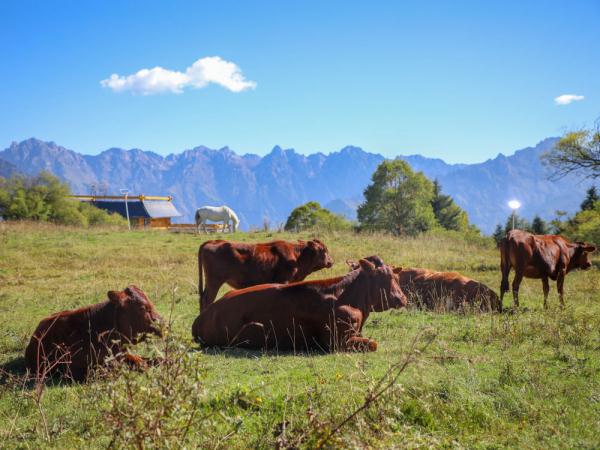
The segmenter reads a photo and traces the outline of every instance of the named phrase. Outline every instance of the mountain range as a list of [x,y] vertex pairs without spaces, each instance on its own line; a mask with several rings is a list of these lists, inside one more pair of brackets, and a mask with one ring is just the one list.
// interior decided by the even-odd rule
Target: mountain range
[[[202,146],[165,156],[144,150],[112,148],[95,155],[85,155],[50,142],[32,138],[12,145],[0,152],[0,177],[18,172],[33,176],[44,169],[67,181],[74,193],[89,194],[93,186],[105,185],[107,194],[118,194],[120,188],[128,188],[131,195],[172,195],[176,206],[183,215],[178,222],[193,222],[194,211],[198,206],[227,204],[237,212],[243,228],[260,227],[267,221],[272,227],[284,223],[292,208],[313,199],[333,211],[354,219],[362,194],[378,164],[385,159],[382,155],[351,146],[329,154],[315,153],[308,156],[276,146],[265,156],[250,154],[239,155],[227,147],[212,149]],[[475,164],[449,164],[439,159],[428,158],[420,155],[398,156],[430,178],[439,180],[445,193],[450,194],[469,215],[471,221],[489,234],[497,223],[504,223],[510,212],[506,202],[512,198],[520,200],[523,205],[519,213],[529,218],[536,214],[546,219],[552,218],[557,209],[571,213],[577,210],[590,183],[573,176],[554,182],[548,180],[549,170],[540,161],[540,155],[552,147],[558,138],[547,138],[535,146],[519,150],[509,156],[501,154],[484,162]]]

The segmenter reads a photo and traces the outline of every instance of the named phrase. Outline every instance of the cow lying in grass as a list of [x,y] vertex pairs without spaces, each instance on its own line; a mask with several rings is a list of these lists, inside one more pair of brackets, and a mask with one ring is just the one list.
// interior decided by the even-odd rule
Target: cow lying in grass
[[[501,304],[497,294],[484,284],[466,277],[456,272],[440,272],[419,268],[394,268],[394,272],[398,275],[401,288],[408,298],[409,303],[414,304],[419,307],[431,310],[455,310],[466,305],[478,307],[482,311],[502,311]],[[365,258],[376,264],[383,263],[378,256],[373,256]],[[346,260],[351,270],[357,269],[358,264],[351,260]]]
[[518,290],[523,277],[542,279],[544,302],[544,308],[547,308],[547,299],[549,292],[549,279],[556,280],[561,307],[565,306],[564,301],[563,287],[566,274],[575,269],[587,270],[592,266],[588,254],[596,250],[595,246],[582,242],[573,243],[558,235],[536,235],[520,230],[511,230],[500,243],[502,280],[501,281],[501,299],[509,289],[509,274],[512,267],[516,270],[512,285],[514,305],[519,306]]
[[[221,240],[212,240],[204,242],[199,248],[198,257],[200,309],[206,308],[214,301],[221,286],[226,283],[236,289],[240,289],[264,283],[283,283],[301,281],[313,272],[332,266],[333,262],[324,243],[317,239],[307,241],[287,242],[282,240],[256,244],[238,243]],[[206,285],[203,286],[203,275],[206,275]]]
[[441,309],[446,310],[455,310],[465,306],[476,307],[483,311],[489,312],[502,310],[498,295],[484,284],[464,276],[456,272],[440,272],[419,268],[403,268],[400,274],[400,285],[409,297],[409,301],[413,302],[419,306],[431,310]]
[[108,301],[73,310],[56,313],[42,320],[36,329],[25,352],[26,364],[31,373],[39,379],[56,372],[76,380],[85,380],[89,370],[95,366],[103,364],[108,356],[112,355],[135,366],[144,366],[145,362],[141,357],[125,352],[125,345],[137,343],[145,333],[161,334],[158,324],[162,319],[151,302],[141,290],[134,286],[129,286],[123,291],[108,291]]
[[384,265],[378,267],[366,260],[360,260],[358,269],[332,282],[325,280],[299,282],[288,284],[267,284],[230,292],[204,310],[193,323],[192,332],[194,339],[205,346],[236,346],[255,349],[298,350],[318,349],[324,351],[376,351],[377,345],[376,341],[360,336],[361,330],[371,311],[383,311],[390,308],[398,308],[406,305],[406,299],[391,268]]

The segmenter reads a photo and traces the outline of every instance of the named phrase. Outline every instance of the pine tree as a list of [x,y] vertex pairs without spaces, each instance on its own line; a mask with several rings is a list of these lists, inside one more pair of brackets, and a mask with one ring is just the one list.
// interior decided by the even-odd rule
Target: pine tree
[[497,224],[497,225],[494,231],[493,235],[492,235],[497,245],[499,244],[501,240],[505,237],[506,233],[501,224]]
[[[527,219],[521,217],[515,213],[514,222],[514,229],[526,231],[531,231],[531,225]],[[504,229],[506,234],[513,229],[513,213],[507,217]]]
[[549,229],[547,224],[542,218],[537,215],[536,215],[533,220],[531,225],[531,229],[532,233],[541,235],[549,233]]
[[433,195],[431,203],[432,208],[437,221],[445,229],[458,231],[466,229],[468,225],[468,218],[466,214],[454,201],[451,196],[443,194],[441,186],[437,179],[433,183]]
[[594,207],[595,202],[599,201],[600,197],[599,197],[595,186],[591,186],[586,192],[586,196],[584,200],[581,205],[581,211],[591,210],[595,208]]

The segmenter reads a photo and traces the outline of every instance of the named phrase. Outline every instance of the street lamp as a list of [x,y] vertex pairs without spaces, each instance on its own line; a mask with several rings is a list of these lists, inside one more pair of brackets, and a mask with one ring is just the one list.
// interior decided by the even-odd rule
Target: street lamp
[[131,230],[131,226],[129,217],[128,204],[128,189],[120,189],[120,193],[125,195],[125,204],[126,214],[128,225],[128,229]]
[[516,211],[521,205],[521,203],[517,200],[512,200],[508,202],[508,206],[512,209],[512,228],[514,231],[515,227],[515,219]]

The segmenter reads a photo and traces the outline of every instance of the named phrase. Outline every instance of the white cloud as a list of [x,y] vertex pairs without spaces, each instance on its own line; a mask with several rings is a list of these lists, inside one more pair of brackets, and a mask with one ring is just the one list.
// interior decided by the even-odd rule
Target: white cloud
[[568,94],[564,94],[554,98],[554,101],[556,105],[567,105],[571,103],[576,101],[580,101],[584,99],[583,95]]
[[116,92],[130,91],[136,94],[147,95],[166,93],[172,93],[181,94],[186,87],[203,88],[212,83],[220,85],[233,92],[240,92],[247,89],[254,89],[257,84],[253,81],[246,80],[239,67],[234,63],[224,60],[217,56],[200,58],[183,72],[169,70],[158,66],[151,69],[142,69],[132,75],[124,76],[113,74],[108,78],[101,81],[101,85]]
[[209,83],[216,83],[234,92],[239,92],[248,89],[254,89],[257,84],[253,81],[247,81],[236,64],[224,60],[219,57],[206,57],[198,60],[191,66],[187,68],[186,73],[189,78],[191,85],[198,88],[202,88]]

